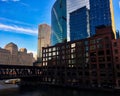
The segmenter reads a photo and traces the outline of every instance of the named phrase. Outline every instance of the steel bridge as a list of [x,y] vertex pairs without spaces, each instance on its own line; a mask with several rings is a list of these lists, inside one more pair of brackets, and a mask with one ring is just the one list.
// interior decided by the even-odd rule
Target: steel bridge
[[24,66],[10,65],[0,65],[0,80],[6,79],[21,78],[28,78],[37,77],[38,78],[39,77],[40,79],[42,72],[42,68],[41,67],[31,66]]

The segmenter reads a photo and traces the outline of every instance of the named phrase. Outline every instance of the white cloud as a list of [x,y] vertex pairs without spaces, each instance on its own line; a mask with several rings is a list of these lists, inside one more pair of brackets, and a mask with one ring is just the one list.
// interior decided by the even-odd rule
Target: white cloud
[[28,23],[15,20],[7,19],[9,18],[0,17],[0,21],[3,21],[9,23],[15,24],[19,24],[28,26],[32,26],[33,25]]
[[38,33],[38,30],[36,29],[27,28],[21,27],[14,25],[8,25],[0,23],[0,30],[5,31],[14,32],[28,34],[33,34],[33,35]]
[[17,2],[21,0],[12,0],[13,2]]

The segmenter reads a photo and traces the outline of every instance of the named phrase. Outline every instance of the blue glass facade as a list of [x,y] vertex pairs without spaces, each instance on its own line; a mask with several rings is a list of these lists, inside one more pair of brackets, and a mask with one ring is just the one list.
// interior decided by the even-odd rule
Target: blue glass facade
[[90,34],[89,30],[90,32],[89,27],[89,10],[85,7],[87,6],[83,7],[79,9],[78,9],[75,11],[71,13],[70,14],[70,40],[72,41],[86,38],[90,36]]
[[101,25],[112,26],[113,28],[113,32],[114,30],[114,25],[115,27],[114,22],[113,12],[111,11],[113,11],[112,8],[112,0],[90,0],[90,30],[91,36],[95,34],[95,29],[96,27]]
[[51,37],[51,45],[56,45],[54,44],[60,43],[67,39],[67,31],[66,16],[67,16],[66,11],[66,0],[57,0],[53,6],[51,14],[51,21],[52,19],[51,24],[51,30],[52,28]]

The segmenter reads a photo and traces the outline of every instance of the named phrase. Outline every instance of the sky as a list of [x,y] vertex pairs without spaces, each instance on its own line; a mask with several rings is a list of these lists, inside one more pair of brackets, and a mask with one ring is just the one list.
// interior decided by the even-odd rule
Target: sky
[[[37,47],[38,29],[38,25],[43,23],[47,23],[47,24],[51,25],[51,9],[53,5],[56,0],[0,0],[0,47],[4,48],[4,46],[10,42],[12,42],[18,45],[18,48],[27,48],[28,51],[36,53],[37,51]],[[114,1],[113,3],[115,15],[116,30],[120,30],[120,0],[112,0]],[[72,1],[72,0],[69,0],[69,3],[77,3]],[[80,1],[78,0],[74,0],[75,1]],[[75,5],[77,4],[72,4]]]
[[120,0],[113,0],[114,13],[115,22],[116,26],[115,24],[116,27],[116,30],[119,30],[120,32]]
[[0,47],[4,48],[4,46],[10,42],[12,42],[18,45],[18,48],[28,48],[26,49],[30,52],[37,52],[37,49],[38,27],[39,24],[46,23],[50,25],[51,23],[51,9],[55,1],[56,0],[0,0]]

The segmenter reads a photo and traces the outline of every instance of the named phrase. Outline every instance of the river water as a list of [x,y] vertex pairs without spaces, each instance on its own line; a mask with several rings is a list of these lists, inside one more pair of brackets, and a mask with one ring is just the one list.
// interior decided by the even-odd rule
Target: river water
[[16,88],[8,89],[0,90],[0,96],[120,96],[120,94],[118,94],[116,95],[115,93],[111,92],[103,92],[89,91],[85,91],[81,90],[83,91],[77,89],[73,89],[61,88],[55,88],[51,87],[53,88],[48,87],[44,88],[37,87],[33,86],[35,87],[24,87],[18,88],[20,87]]

